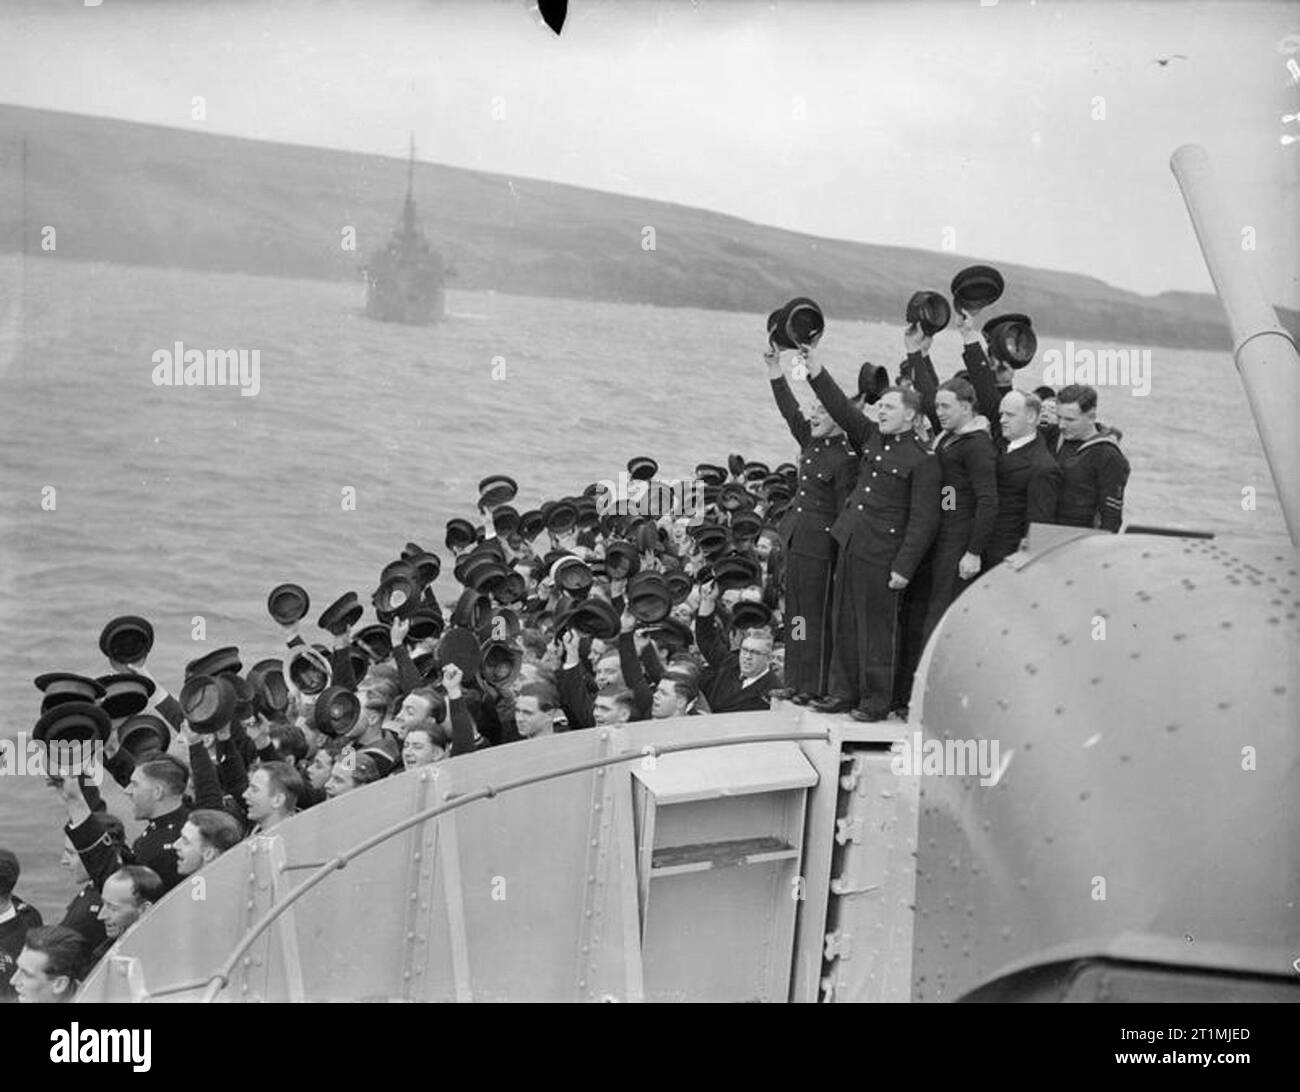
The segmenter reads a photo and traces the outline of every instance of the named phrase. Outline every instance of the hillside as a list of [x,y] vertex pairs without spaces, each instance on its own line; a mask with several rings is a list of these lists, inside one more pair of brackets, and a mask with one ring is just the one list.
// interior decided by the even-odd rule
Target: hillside
[[[55,112],[0,106],[0,251],[41,255],[41,228],[52,224],[58,231],[54,258],[332,280],[358,279],[366,255],[385,240],[399,213],[407,173],[404,160],[232,138]],[[555,184],[423,163],[416,168],[416,197],[425,228],[457,273],[452,288],[765,313],[795,293],[812,296],[833,317],[899,322],[904,301],[918,286],[945,289],[957,267],[981,259],[807,236],[697,209]],[[1217,300],[1178,291],[1147,298],[1087,277],[995,262],[1009,281],[1002,307],[1029,312],[1045,334],[1110,341],[1226,349],[1230,343]],[[656,250],[642,250],[642,227],[655,227]],[[356,250],[342,248],[343,230],[356,228]],[[1281,316],[1292,329],[1300,328],[1295,312]]]

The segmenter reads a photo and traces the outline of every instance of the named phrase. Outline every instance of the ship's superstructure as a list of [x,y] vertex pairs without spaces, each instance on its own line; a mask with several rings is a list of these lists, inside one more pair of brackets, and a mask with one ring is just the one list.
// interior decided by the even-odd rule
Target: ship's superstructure
[[412,139],[408,167],[408,183],[400,221],[385,246],[374,253],[365,269],[367,290],[366,316],[380,321],[425,325],[440,322],[445,316],[445,265],[442,257],[431,245],[419,225],[414,197],[414,143]]

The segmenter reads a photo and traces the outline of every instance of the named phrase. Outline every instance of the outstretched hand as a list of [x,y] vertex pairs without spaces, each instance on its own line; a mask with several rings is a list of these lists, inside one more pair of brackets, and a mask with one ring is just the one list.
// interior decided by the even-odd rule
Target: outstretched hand
[[932,342],[932,337],[924,333],[919,323],[913,323],[904,329],[904,342],[907,353],[919,352],[923,355],[929,352]]
[[442,667],[442,682],[447,692],[449,698],[459,697],[461,692],[461,685],[463,678],[463,670],[453,663],[448,663]]
[[967,311],[955,309],[955,324],[958,332],[962,334],[964,340],[968,341],[975,336],[975,321],[978,314],[978,309]]

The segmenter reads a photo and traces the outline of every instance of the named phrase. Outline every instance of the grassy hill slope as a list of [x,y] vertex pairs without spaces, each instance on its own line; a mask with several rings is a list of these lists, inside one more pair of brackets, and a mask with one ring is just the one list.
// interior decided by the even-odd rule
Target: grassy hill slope
[[[42,255],[41,232],[46,224],[57,228],[56,258],[306,278],[358,279],[367,254],[383,243],[399,215],[407,168],[401,159],[254,141],[48,111],[0,106],[0,251]],[[921,286],[945,291],[954,271],[977,258],[811,237],[693,208],[545,182],[419,163],[414,188],[424,228],[457,273],[450,287],[764,313],[795,294],[815,297],[831,317],[899,322],[909,293]],[[1028,311],[1045,334],[1109,341],[1227,349],[1230,343],[1219,305],[1211,298],[1179,291],[1146,298],[1088,277],[996,262],[1009,283],[1001,308]],[[641,247],[644,226],[655,228],[655,250]],[[355,229],[356,249],[342,246],[346,228]],[[1296,313],[1285,313],[1282,320],[1296,330]]]

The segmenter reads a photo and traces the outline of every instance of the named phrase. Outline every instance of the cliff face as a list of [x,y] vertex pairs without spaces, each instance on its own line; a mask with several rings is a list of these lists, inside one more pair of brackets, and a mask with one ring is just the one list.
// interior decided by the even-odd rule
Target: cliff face
[[[285,145],[46,111],[0,106],[0,251],[129,264],[321,279],[360,279],[362,262],[388,237],[405,191],[404,160]],[[810,237],[697,209],[544,182],[426,164],[417,166],[415,188],[425,231],[454,271],[456,288],[764,313],[796,293],[817,298],[830,317],[901,322],[904,303],[916,288],[944,289],[960,266],[987,259]],[[1174,347],[1230,348],[1221,310],[1214,297],[1172,292],[1146,298],[1087,277],[996,262],[1010,285],[1000,307],[1030,313],[1043,334]],[[42,230],[49,225],[58,231],[55,251],[41,251]],[[1300,330],[1296,312],[1281,312],[1283,323]],[[645,249],[646,228],[654,228],[654,249]],[[26,185],[21,163],[26,142]]]

